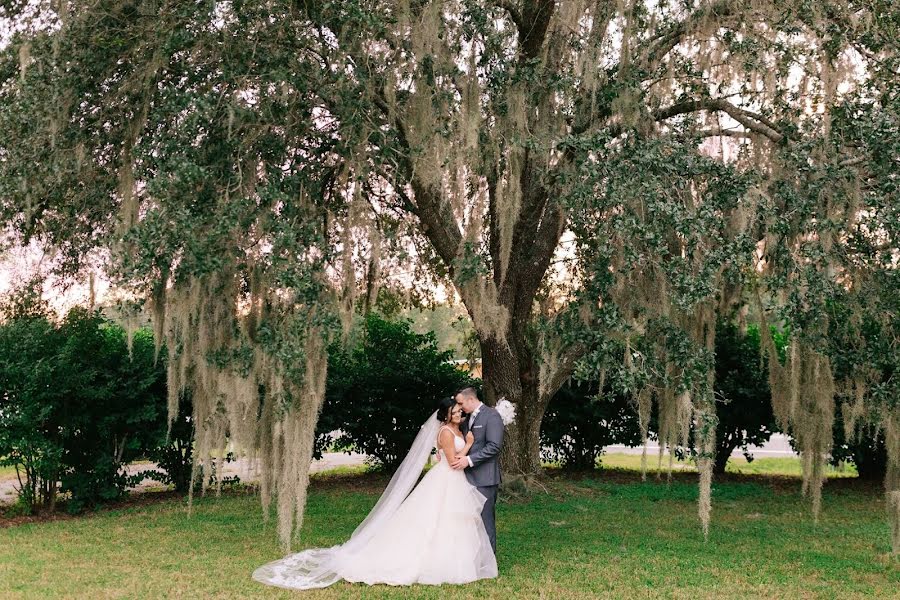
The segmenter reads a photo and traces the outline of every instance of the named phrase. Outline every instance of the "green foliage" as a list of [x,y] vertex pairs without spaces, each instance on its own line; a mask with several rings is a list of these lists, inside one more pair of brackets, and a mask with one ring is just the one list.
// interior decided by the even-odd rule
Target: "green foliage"
[[47,307],[40,302],[40,294],[32,288],[17,297],[9,298],[2,311],[0,326],[0,466],[15,466],[19,487],[19,499],[26,512],[53,510],[57,495],[57,483],[63,470],[64,446],[59,434],[61,424],[59,410],[67,393],[65,385],[65,368],[57,359],[65,341],[58,330],[46,317]]
[[111,324],[98,313],[90,313],[82,309],[72,309],[61,325],[61,332],[66,341],[59,359],[66,366],[65,381],[69,391],[59,409],[64,429],[63,442],[66,449],[66,469],[61,478],[61,490],[72,494],[67,509],[74,511],[119,497],[125,492],[128,483],[121,467],[132,461],[157,440],[155,435],[159,423],[165,422],[165,373],[163,364],[154,364],[154,345],[151,333],[146,330],[135,332],[129,354],[125,330]]
[[637,415],[628,397],[614,392],[607,385],[602,395],[598,395],[596,382],[569,382],[556,393],[545,414],[541,428],[542,459],[549,462],[559,462],[564,468],[576,470],[593,469],[600,458],[604,447],[613,444],[636,446],[641,444],[641,435]]
[[[767,370],[760,357],[758,328],[750,325],[746,334],[740,333],[734,324],[720,324],[716,339],[715,354],[710,357],[715,369],[714,391],[717,399],[716,407],[717,421],[715,432],[715,472],[723,472],[729,456],[734,449],[764,443],[775,429],[767,378]],[[617,364],[601,363],[606,367],[602,373],[610,376],[619,394],[628,393],[643,385],[639,372],[621,363]],[[702,373],[705,368],[692,357],[693,350],[673,328],[661,329],[671,337],[665,341],[677,352],[677,356]],[[652,363],[656,356],[651,352],[641,353],[652,346],[642,337],[632,340],[638,356],[643,362],[642,368],[648,370],[661,369],[662,365]],[[607,342],[598,349],[606,356],[600,360],[615,360],[622,356],[622,345]],[[655,410],[648,417],[648,432],[651,437],[658,437],[660,430],[659,411]],[[783,336],[776,334],[779,351],[783,352],[785,342]],[[581,426],[587,437],[599,435],[587,427]],[[688,437],[689,449],[694,450],[695,435]],[[604,417],[596,413],[595,418],[597,423],[603,421]],[[550,407],[547,418],[557,418]],[[575,427],[578,423],[578,418],[573,416],[571,420]],[[605,443],[630,443],[624,440]],[[628,410],[635,413],[635,407],[630,406]],[[677,385],[676,381],[670,381],[669,385]]]
[[181,401],[178,414],[166,432],[166,419],[161,419],[161,425],[156,436],[156,443],[147,450],[147,458],[154,461],[161,468],[162,472],[155,470],[143,474],[149,477],[174,486],[176,492],[187,493],[190,487],[193,458],[193,444],[194,430],[192,420],[192,414],[188,393]]
[[[744,279],[754,243],[748,230],[754,210],[751,197],[756,175],[722,163],[698,150],[696,140],[684,133],[671,139],[632,137],[620,149],[610,150],[601,164],[586,163],[563,201],[572,213],[576,250],[586,278],[583,300],[602,298],[603,302],[590,304],[594,326],[586,329],[580,312],[560,324],[591,348],[582,361],[582,373],[610,370],[621,388],[633,393],[649,383],[685,390],[702,387],[713,360],[701,338],[693,334],[704,308],[724,288],[733,288]],[[633,344],[640,358],[622,367],[623,338]],[[676,364],[680,377],[664,376],[667,361]],[[590,154],[596,150],[590,146],[574,150]]]
[[[734,323],[720,322],[717,330],[715,358],[715,384],[717,424],[715,473],[723,473],[729,457],[736,448],[744,448],[746,460],[754,460],[746,448],[751,445],[762,445],[776,431],[767,376],[767,368],[760,356],[760,342],[758,326],[750,325],[744,333]],[[542,426],[542,444],[545,448],[544,459],[577,468],[592,468],[605,445],[615,444],[634,446],[641,443],[637,411],[628,396],[615,392],[609,383],[602,397],[596,398],[596,382],[566,385],[560,390],[549,407]],[[659,431],[658,412],[654,411],[648,425],[650,436],[654,437]],[[783,353],[786,342],[785,335],[773,331],[779,352]]]
[[[412,441],[425,419],[437,408],[437,400],[472,382],[467,375],[448,362],[452,357],[452,351],[440,351],[433,333],[417,334],[412,331],[408,321],[391,322],[371,313],[366,319],[357,343],[348,348],[334,343],[329,350],[329,366],[325,401],[317,428],[317,454],[332,443],[367,454],[372,465],[389,470],[394,469],[406,454]],[[336,429],[342,432],[334,439],[328,434]]]
[[129,483],[122,467],[160,443],[160,426],[165,424],[165,365],[154,363],[154,345],[150,331],[137,331],[129,353],[125,331],[97,313],[75,307],[59,325],[51,321],[48,315],[7,313],[7,318],[0,326],[0,451],[4,463],[18,466],[25,474],[19,493],[30,510],[53,509],[58,489],[68,497],[67,508],[71,513],[122,496]]
[[862,432],[858,437],[854,436],[849,438],[845,436],[842,423],[836,421],[833,434],[834,443],[830,457],[830,463],[834,466],[839,466],[843,463],[852,463],[861,479],[877,482],[884,480],[888,466],[888,458],[883,431],[874,431]]
[[[758,327],[754,325],[748,326],[746,332],[742,332],[734,323],[720,322],[716,334],[716,346],[715,369],[716,413],[719,419],[716,432],[716,457],[714,469],[715,473],[724,473],[727,461],[735,448],[741,448],[747,460],[752,462],[753,458],[748,449],[750,445],[762,445],[777,431],[769,388],[767,368],[760,354],[760,339]],[[785,348],[783,342],[779,349]]]
[[422,334],[430,331],[434,333],[438,346],[452,352],[453,359],[471,358],[471,346],[472,338],[474,338],[477,346],[477,338],[464,308],[458,305],[437,304],[429,307],[414,308],[404,311],[403,316],[411,321],[411,328],[414,332]]

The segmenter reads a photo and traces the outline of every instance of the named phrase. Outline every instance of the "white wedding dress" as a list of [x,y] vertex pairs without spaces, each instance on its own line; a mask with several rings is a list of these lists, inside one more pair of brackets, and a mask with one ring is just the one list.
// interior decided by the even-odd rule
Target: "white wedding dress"
[[[341,580],[371,584],[405,585],[418,584],[460,584],[498,576],[497,565],[481,516],[485,498],[467,480],[463,471],[452,470],[444,458],[430,469],[407,497],[436,441],[435,425],[440,423],[433,417],[423,426],[411,450],[374,508],[345,544],[329,548],[309,549],[262,566],[255,570],[252,578],[265,584],[292,589],[309,589],[325,587]],[[455,436],[455,447],[458,452],[466,445],[461,437]]]

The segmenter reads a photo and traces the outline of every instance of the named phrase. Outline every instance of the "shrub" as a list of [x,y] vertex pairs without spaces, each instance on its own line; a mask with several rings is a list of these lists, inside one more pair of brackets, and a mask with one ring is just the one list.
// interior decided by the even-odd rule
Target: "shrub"
[[[424,419],[435,409],[438,398],[474,381],[449,362],[452,353],[440,351],[433,333],[419,334],[412,332],[408,321],[391,322],[371,313],[366,319],[358,341],[347,349],[336,343],[329,350],[329,366],[325,400],[317,430],[316,455],[332,444],[367,454],[371,464],[377,468],[394,469],[406,454]],[[341,431],[334,438],[328,434],[335,430]]]
[[[715,380],[716,410],[718,421],[716,436],[716,457],[713,473],[724,473],[727,461],[733,451],[738,448],[742,449],[747,460],[752,461],[753,457],[749,450],[750,445],[762,445],[777,431],[771,401],[771,394],[768,383],[768,370],[760,356],[760,336],[758,326],[750,325],[744,334],[735,324],[719,322],[716,335]],[[773,332],[777,348],[782,352],[785,344],[784,337]]]
[[147,448],[157,445],[160,423],[165,423],[166,402],[164,365],[154,363],[154,345],[150,331],[137,331],[129,354],[124,330],[96,313],[75,307],[59,325],[53,322],[34,289],[6,301],[0,326],[0,455],[4,464],[15,466],[20,475],[20,500],[28,512],[54,508],[58,491],[68,494],[67,510],[74,511],[122,496],[129,483],[123,466],[143,454]]
[[154,363],[154,345],[150,331],[142,330],[134,333],[130,355],[128,351],[125,330],[109,322],[98,313],[76,308],[69,313],[60,328],[66,340],[59,359],[65,370],[68,393],[62,405],[63,443],[66,450],[61,485],[62,490],[72,493],[68,509],[74,511],[120,497],[125,493],[128,483],[123,466],[138,458],[155,439],[153,433],[165,419],[166,402],[164,366]]
[[7,300],[0,311],[4,320],[0,325],[0,466],[13,466],[16,470],[19,486],[19,501],[26,513],[54,510],[57,497],[57,485],[63,466],[64,447],[58,433],[60,429],[60,409],[67,390],[59,383],[64,374],[57,358],[64,339],[47,317],[48,308],[40,299],[39,291],[29,288]]
[[598,397],[596,382],[570,382],[561,388],[552,399],[543,420],[541,431],[542,459],[549,462],[559,462],[563,468],[574,470],[592,469],[600,458],[605,446],[615,444],[635,446],[641,443],[640,429],[636,412],[625,396],[614,394],[608,385],[604,394]]
[[177,492],[184,493],[189,492],[193,457],[193,441],[194,431],[192,419],[192,407],[189,393],[181,398],[178,417],[173,421],[170,430],[165,418],[155,436],[156,441],[146,452],[147,458],[155,462],[162,471],[154,470],[144,471],[136,475],[135,479],[147,477],[173,486]]
[[[751,325],[744,334],[732,323],[719,323],[716,338],[716,372],[715,391],[718,422],[717,431],[717,452],[714,472],[724,472],[728,458],[736,448],[742,448],[748,460],[753,458],[749,453],[749,446],[764,444],[776,430],[768,385],[768,371],[759,354],[760,338],[758,328]],[[542,459],[561,463],[566,468],[579,469],[592,468],[600,457],[604,446],[615,444],[640,445],[639,427],[635,407],[623,396],[614,394],[610,385],[600,399],[596,398],[597,382],[567,383],[551,401],[542,424]],[[651,439],[655,436],[658,426],[655,407],[649,425]],[[783,353],[785,337],[775,333],[775,344]],[[692,450],[678,448],[674,450],[679,457]]]

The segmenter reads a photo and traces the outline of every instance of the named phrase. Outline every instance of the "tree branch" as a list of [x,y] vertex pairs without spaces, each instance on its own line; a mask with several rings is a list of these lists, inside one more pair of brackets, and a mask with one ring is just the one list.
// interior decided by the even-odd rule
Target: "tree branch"
[[699,137],[728,137],[748,139],[752,138],[752,134],[748,132],[719,128],[707,130],[698,132]]
[[786,137],[776,130],[769,121],[760,115],[740,108],[729,102],[721,99],[704,99],[677,103],[669,107],[653,112],[652,117],[657,121],[662,121],[679,115],[706,110],[724,112],[730,116],[736,121],[751,131],[758,133],[777,143],[782,142]]
[[[511,262],[504,288],[507,284],[515,286],[513,305],[513,319],[528,320],[533,309],[533,300],[543,280],[565,228],[566,219],[564,209],[558,200],[549,198],[549,194],[545,192],[547,198],[541,214],[531,229],[524,231],[528,238],[523,235],[515,246],[520,249],[515,253],[516,260]],[[510,276],[510,272],[515,274]]]
[[517,8],[508,0],[495,0],[493,3],[496,7],[504,9],[508,14],[509,17],[516,26],[518,31],[524,31],[525,27],[521,14]]
[[518,32],[520,51],[519,57],[521,63],[537,57],[544,42],[549,24],[557,3],[553,0],[532,0],[526,2]]
[[[414,202],[398,188],[398,196],[409,212],[417,217],[422,225],[422,232],[432,244],[435,250],[447,267],[452,279],[454,271],[453,264],[458,254],[463,236],[449,203],[445,201],[440,190],[436,190],[417,178],[413,172],[412,166],[408,159],[400,166],[404,176],[409,182],[413,190]],[[399,141],[407,156],[411,150],[405,125],[399,115],[395,114],[393,124],[397,130]],[[390,118],[390,108],[380,92],[375,95],[375,103],[386,117]]]
[[868,157],[852,157],[844,160],[838,163],[838,166],[843,167],[850,167],[858,165],[866,161]]
[[413,177],[410,182],[413,189],[417,211],[416,213],[422,225],[422,231],[432,244],[437,253],[448,268],[451,278],[454,274],[454,263],[459,251],[462,240],[462,234],[457,223],[450,204],[446,202],[440,192]]
[[543,406],[547,405],[552,397],[562,386],[565,381],[569,379],[574,371],[577,362],[586,352],[586,348],[581,342],[575,342],[566,348],[557,360],[557,368],[552,372],[546,385],[540,386],[543,388],[541,396],[539,400]]
[[721,18],[737,14],[739,3],[732,0],[720,0],[710,5],[703,5],[681,21],[672,25],[668,31],[661,33],[647,46],[646,52],[634,63],[644,69],[651,70],[676,46],[691,32],[692,28],[710,17]]
[[[637,56],[629,65],[625,66],[620,64],[611,69],[610,75],[620,80],[628,80],[633,72],[651,73],[669,52],[689,35],[694,26],[711,17],[721,18],[738,14],[738,3],[733,0],[720,0],[714,4],[702,6],[680,21],[671,25],[669,29],[661,32],[645,46],[645,51]],[[590,115],[584,120],[577,120],[572,126],[572,134],[579,135],[585,132],[599,119],[609,118],[612,114],[608,106],[606,110]],[[777,129],[768,123],[769,128]],[[609,16],[604,14],[604,19]]]

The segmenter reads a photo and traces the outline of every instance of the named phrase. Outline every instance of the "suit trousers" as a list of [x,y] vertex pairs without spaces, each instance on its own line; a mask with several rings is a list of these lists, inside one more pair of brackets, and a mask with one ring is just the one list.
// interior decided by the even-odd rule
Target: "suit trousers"
[[496,536],[495,513],[495,508],[498,486],[477,486],[476,488],[486,499],[482,512],[482,518],[493,550],[496,555]]

